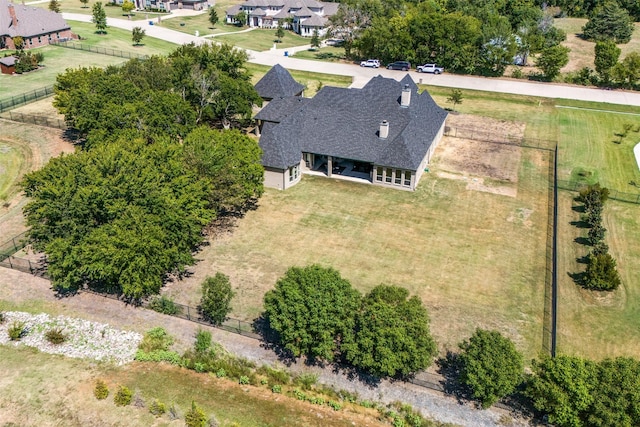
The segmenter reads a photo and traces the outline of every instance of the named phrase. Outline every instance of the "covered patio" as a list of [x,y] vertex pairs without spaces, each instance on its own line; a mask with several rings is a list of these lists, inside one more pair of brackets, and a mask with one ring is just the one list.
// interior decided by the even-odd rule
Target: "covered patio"
[[350,159],[345,159],[333,156],[322,155],[310,153],[303,153],[304,164],[303,173],[324,176],[334,178],[371,183],[373,182],[373,164]]

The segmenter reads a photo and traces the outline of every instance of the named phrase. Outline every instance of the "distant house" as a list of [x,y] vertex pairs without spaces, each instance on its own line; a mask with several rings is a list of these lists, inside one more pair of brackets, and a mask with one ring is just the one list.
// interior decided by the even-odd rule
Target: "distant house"
[[77,38],[71,31],[70,27],[60,14],[41,8],[37,8],[24,5],[11,3],[7,0],[0,0],[0,49],[16,49],[12,38],[19,36],[23,38],[25,49],[46,45],[52,41],[61,40],[67,40],[73,38]]
[[340,3],[323,2],[312,0],[246,0],[243,4],[231,6],[226,12],[226,23],[235,23],[237,14],[241,11],[247,12],[249,26],[260,28],[277,28],[280,23],[285,28],[290,28],[299,35],[311,37],[316,29],[321,37],[326,34],[329,17],[335,15]]
[[0,73],[3,74],[13,74],[15,71],[15,66],[17,58],[14,56],[6,56],[8,57],[4,57],[0,58]]
[[[214,5],[215,5],[215,0],[130,0],[135,4],[136,9],[143,10],[155,9],[168,12],[172,10],[180,9],[199,10],[205,10]],[[113,0],[115,4],[122,5],[125,0]]]
[[438,106],[427,92],[418,93],[418,88],[407,74],[400,82],[380,76],[372,78],[363,89],[324,87],[311,99],[294,96],[275,98],[254,117],[258,120],[261,135],[259,143],[263,151],[262,163],[265,169],[265,187],[285,189],[297,183],[303,173],[339,177],[407,190],[415,189],[443,134],[447,112]]

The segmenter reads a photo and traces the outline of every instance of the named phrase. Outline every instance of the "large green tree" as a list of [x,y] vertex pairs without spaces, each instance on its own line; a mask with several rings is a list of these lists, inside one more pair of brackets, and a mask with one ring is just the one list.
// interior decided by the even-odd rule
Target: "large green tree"
[[568,64],[569,58],[568,54],[570,49],[561,45],[556,45],[551,47],[543,49],[540,55],[536,61],[536,66],[540,68],[547,80],[552,80],[559,75],[561,68]]
[[242,134],[238,130],[226,131],[220,131],[201,126],[190,133],[184,140],[184,153],[186,164],[200,176],[208,180],[211,184],[210,201],[217,211],[236,212],[242,212],[263,194],[263,180],[264,170],[260,163],[261,151],[255,139]]
[[354,313],[359,309],[361,296],[336,270],[315,265],[302,268],[292,267],[277,282],[274,289],[267,292],[264,298],[265,317],[269,324],[279,335],[280,343],[295,356],[305,355],[313,359],[332,361],[343,337],[352,331],[354,326]]
[[636,87],[640,78],[640,53],[636,52],[631,52],[619,63],[614,66],[612,70],[612,75],[616,83],[626,88],[631,89]]
[[429,319],[427,311],[417,296],[409,297],[409,292],[403,287],[381,285],[376,287],[363,299],[362,306],[355,316],[355,327],[345,338],[341,348],[346,360],[353,365],[378,376],[405,376],[428,367],[432,362],[437,350],[429,330]]
[[584,275],[583,286],[588,289],[602,291],[611,291],[616,289],[620,286],[621,282],[619,274],[616,268],[616,261],[609,253],[595,254],[592,253],[587,256],[587,267]]
[[23,183],[25,194],[31,199],[24,211],[30,230],[30,238],[35,248],[46,253],[49,275],[55,288],[61,291],[73,291],[85,285],[95,289],[121,293],[127,297],[136,299],[158,292],[167,273],[178,272],[193,261],[193,253],[202,240],[201,229],[212,220],[215,214],[209,207],[207,196],[210,191],[208,182],[185,169],[180,145],[158,140],[151,144],[143,140],[124,138],[111,144],[99,146],[92,150],[53,159],[43,168],[26,176]]
[[216,325],[220,325],[226,318],[231,309],[231,301],[235,293],[232,289],[228,276],[219,272],[213,277],[207,277],[202,284],[202,295],[199,309],[205,319]]
[[596,427],[631,427],[640,425],[640,362],[634,359],[621,357],[614,359],[606,359],[598,364],[597,385],[594,389],[594,399],[585,424]]
[[594,401],[594,392],[597,386],[597,365],[593,362],[577,357],[560,355],[554,358],[547,357],[533,365],[534,374],[528,381],[525,393],[531,400],[536,409],[548,415],[550,423],[559,427],[580,427],[584,425],[583,421]]
[[611,70],[618,62],[621,51],[621,49],[617,47],[614,41],[610,40],[598,41],[595,46],[595,70],[599,75],[602,83],[607,84],[611,81]]
[[500,399],[512,393],[523,380],[523,357],[517,350],[513,342],[496,331],[489,331],[481,329],[477,329],[470,339],[460,344],[461,351],[460,358],[461,365],[460,376],[460,382],[470,388],[473,398],[479,401],[483,408],[488,408]]
[[589,40],[611,40],[617,43],[629,43],[634,28],[633,23],[627,11],[619,6],[616,1],[608,1],[599,7],[595,12],[592,18],[587,22],[583,28],[583,37]]
[[101,2],[98,1],[93,5],[92,10],[92,21],[95,25],[97,33],[102,34],[106,34],[107,22],[106,12]]

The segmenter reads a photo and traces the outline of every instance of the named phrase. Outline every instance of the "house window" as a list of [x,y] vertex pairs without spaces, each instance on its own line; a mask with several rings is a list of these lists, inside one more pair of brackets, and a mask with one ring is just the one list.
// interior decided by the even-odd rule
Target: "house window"
[[383,180],[383,168],[381,167],[377,167],[376,170],[376,181],[382,182]]
[[41,41],[41,36],[38,36],[38,42],[40,45]]
[[299,178],[299,165],[294,165],[296,166],[292,166],[289,170],[289,181],[291,182]]
[[394,184],[397,185],[401,185],[402,181],[402,177],[401,175],[402,171],[398,169],[396,170],[395,171],[395,175]]
[[404,186],[411,186],[411,172],[409,171],[405,171],[404,182]]
[[394,171],[390,168],[386,168],[386,172],[385,181],[387,183],[392,183],[392,171]]

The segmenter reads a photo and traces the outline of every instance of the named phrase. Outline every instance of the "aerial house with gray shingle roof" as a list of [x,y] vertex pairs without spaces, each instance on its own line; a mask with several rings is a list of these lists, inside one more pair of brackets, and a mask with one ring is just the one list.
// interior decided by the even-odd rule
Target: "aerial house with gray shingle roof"
[[70,27],[60,14],[42,8],[38,8],[21,4],[15,4],[6,0],[0,0],[0,49],[15,49],[13,38],[19,36],[23,38],[25,49],[46,45],[55,40],[65,40],[73,38],[77,38],[71,31]]
[[256,115],[261,133],[260,144],[263,151],[262,163],[265,169],[265,186],[280,189],[285,189],[297,183],[303,173],[320,174],[330,177],[341,177],[399,189],[414,190],[431,159],[433,153],[443,134],[447,112],[438,106],[427,92],[418,93],[418,88],[407,74],[400,82],[380,76],[372,78],[363,89],[324,87],[311,99],[296,97],[274,99]]

